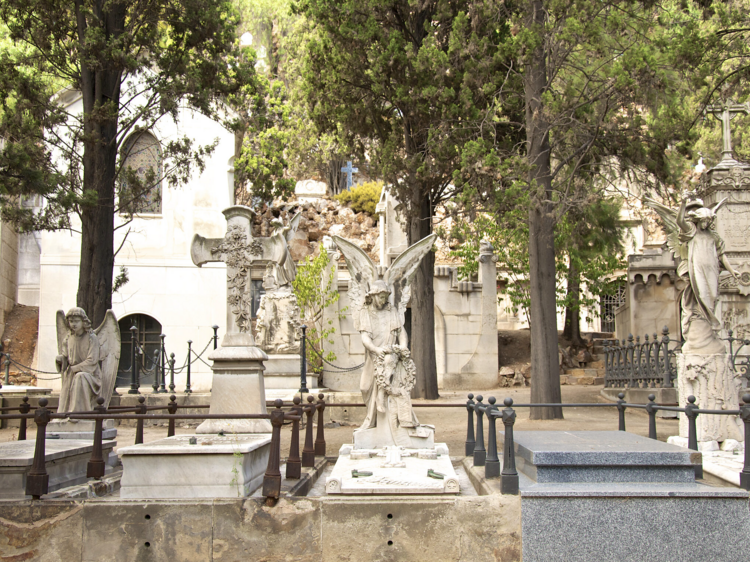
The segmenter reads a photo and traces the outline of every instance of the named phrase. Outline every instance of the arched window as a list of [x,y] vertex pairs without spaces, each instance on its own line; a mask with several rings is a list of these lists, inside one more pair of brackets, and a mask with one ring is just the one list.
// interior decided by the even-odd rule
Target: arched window
[[162,197],[161,182],[162,170],[161,149],[158,141],[150,132],[142,131],[133,134],[128,138],[123,147],[123,155],[124,161],[122,167],[120,186],[121,211],[126,213],[149,214],[159,214],[162,210]]
[[142,387],[153,383],[155,371],[153,367],[154,359],[154,352],[160,349],[160,336],[162,332],[162,326],[156,319],[144,314],[133,314],[121,318],[118,323],[121,336],[121,352],[118,369],[116,387],[127,387],[131,385],[132,351],[132,336],[131,327],[135,326],[137,330],[137,342],[139,369],[139,379]]

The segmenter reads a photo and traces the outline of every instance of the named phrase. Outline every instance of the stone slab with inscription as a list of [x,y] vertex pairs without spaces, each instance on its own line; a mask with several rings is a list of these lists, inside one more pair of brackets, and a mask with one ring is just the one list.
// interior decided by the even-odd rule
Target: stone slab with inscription
[[123,466],[120,494],[121,498],[146,499],[244,497],[249,495],[260,486],[268,463],[271,434],[203,435],[179,435],[144,444],[126,447],[119,450]]
[[[87,482],[87,466],[94,445],[91,441],[77,440],[47,440],[45,444],[45,464],[49,479],[49,492]],[[26,499],[26,477],[33,463],[35,448],[35,440],[0,443],[0,499]],[[110,455],[116,445],[116,441],[104,441],[102,447],[103,457],[110,460],[106,468],[107,473],[112,471],[116,455]]]
[[331,474],[326,480],[326,490],[327,494],[360,495],[393,494],[459,494],[459,480],[451,461],[446,444],[436,444],[434,448],[426,449],[406,449],[402,447],[394,446],[377,449],[353,449],[351,445],[342,446],[338,459]]

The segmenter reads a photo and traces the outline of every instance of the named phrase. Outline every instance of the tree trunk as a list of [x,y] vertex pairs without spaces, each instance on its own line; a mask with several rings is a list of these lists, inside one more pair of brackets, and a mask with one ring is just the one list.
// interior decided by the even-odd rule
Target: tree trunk
[[[438,392],[435,341],[434,294],[433,280],[434,272],[434,253],[430,251],[423,259],[415,275],[412,287],[411,304],[411,354],[417,369],[417,380],[412,392],[412,398],[438,399]],[[411,203],[414,211],[419,210],[418,216],[413,212],[409,222],[409,244],[412,245],[430,234],[432,229],[432,210],[428,195],[429,191],[424,191],[417,185],[413,190]]]
[[[531,369],[531,403],[561,403],[561,397],[557,332],[554,231],[555,223],[551,192],[549,125],[541,99],[547,84],[545,41],[539,41],[537,47],[529,52],[524,79],[526,106],[527,154],[531,168],[529,178],[534,192],[529,213],[530,302]],[[527,26],[537,33],[543,33],[545,20],[542,0],[532,0],[527,17]],[[530,419],[559,419],[563,417],[561,407],[531,408]]]
[[571,345],[577,347],[585,347],[586,343],[581,336],[580,325],[580,273],[575,265],[571,263],[569,269],[567,277],[567,302],[563,338],[571,342]]
[[[83,191],[96,193],[96,204],[81,205],[81,249],[77,305],[85,310],[94,327],[98,326],[104,318],[106,311],[111,308],[114,259],[114,210],[118,115],[117,111],[107,111],[102,108],[107,103],[119,107],[121,71],[82,64],[80,86],[84,110]],[[120,35],[124,26],[125,10],[123,6],[111,5],[106,13],[102,11],[103,4],[97,4],[96,8],[100,20],[104,22],[104,32],[108,35]],[[79,2],[77,3],[79,23],[79,41],[83,44],[87,33]]]

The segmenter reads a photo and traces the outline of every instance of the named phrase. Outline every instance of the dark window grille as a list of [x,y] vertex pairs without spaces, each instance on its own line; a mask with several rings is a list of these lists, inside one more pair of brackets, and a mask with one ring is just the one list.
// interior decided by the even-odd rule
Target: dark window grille
[[617,287],[616,291],[610,295],[601,295],[600,300],[600,308],[601,332],[615,332],[615,310],[626,303],[626,285],[621,283]]
[[145,386],[153,383],[155,374],[153,369],[154,351],[160,350],[162,326],[156,319],[144,314],[136,314],[123,317],[118,323],[121,335],[121,349],[116,386],[129,386],[131,382],[131,366],[132,358],[131,327],[134,326],[138,329],[137,340],[145,356],[140,356],[139,377],[141,386]]

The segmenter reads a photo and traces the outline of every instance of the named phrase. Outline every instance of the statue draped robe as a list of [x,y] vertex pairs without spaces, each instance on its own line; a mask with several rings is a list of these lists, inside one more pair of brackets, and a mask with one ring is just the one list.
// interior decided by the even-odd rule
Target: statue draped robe
[[[62,385],[57,413],[91,411],[96,404],[96,398],[100,395],[102,377],[99,363],[100,347],[99,341],[95,333],[89,331],[79,336],[71,334],[64,340],[62,354],[67,360],[67,366],[62,373]],[[79,371],[75,373],[71,372],[73,366],[80,367]]]

